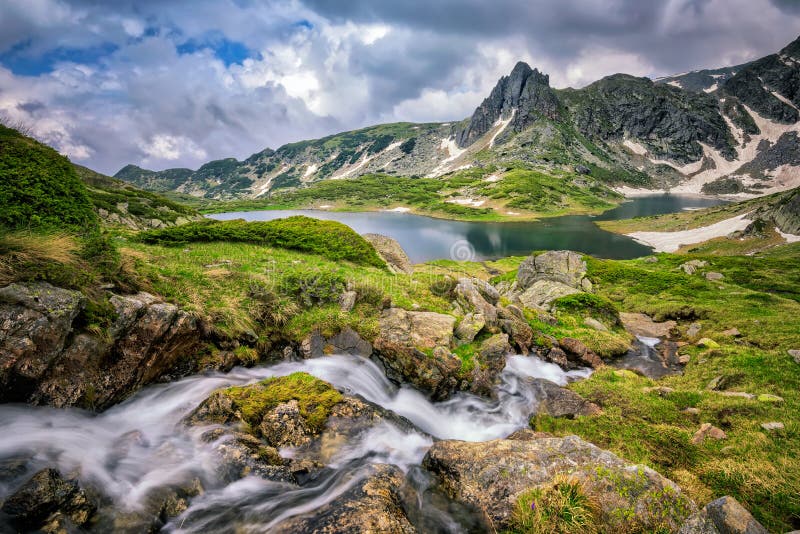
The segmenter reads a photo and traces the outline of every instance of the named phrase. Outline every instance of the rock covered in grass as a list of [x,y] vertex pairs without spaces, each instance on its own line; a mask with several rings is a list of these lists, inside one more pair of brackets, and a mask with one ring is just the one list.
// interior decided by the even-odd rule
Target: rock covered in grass
[[467,313],[459,323],[455,330],[455,335],[459,342],[468,343],[472,342],[485,325],[485,320],[483,314],[479,313]]
[[[227,468],[236,471],[239,476],[254,471],[274,480],[292,480],[292,473],[300,467],[326,464],[338,449],[337,444],[344,445],[362,433],[384,422],[389,422],[401,428],[410,428],[410,423],[402,418],[360,398],[342,394],[329,384],[306,373],[298,372],[286,376],[271,378],[254,384],[224,388],[213,393],[185,419],[184,423],[190,426],[223,425],[224,431],[214,430],[207,437],[207,441],[219,441],[221,446],[218,451],[226,461]],[[296,449],[293,462],[284,461],[276,450],[287,447]]]
[[414,270],[412,263],[406,253],[397,241],[393,238],[378,234],[368,233],[361,236],[373,246],[379,255],[386,263],[393,272],[408,274],[413,274]]
[[454,499],[474,506],[485,514],[486,522],[499,532],[516,528],[514,512],[520,498],[534,490],[545,490],[562,476],[578,484],[588,499],[597,504],[594,520],[602,531],[621,531],[634,525],[641,531],[654,531],[658,526],[675,532],[697,508],[681,491],[677,485],[647,467],[630,465],[616,456],[574,436],[561,438],[528,436],[525,440],[503,439],[480,443],[456,441],[441,441],[433,444],[422,464],[438,476],[443,489]]

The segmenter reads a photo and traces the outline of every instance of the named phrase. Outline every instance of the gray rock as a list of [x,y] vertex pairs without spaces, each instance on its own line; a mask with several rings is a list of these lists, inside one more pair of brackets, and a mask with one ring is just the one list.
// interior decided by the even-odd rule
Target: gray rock
[[678,269],[682,270],[689,275],[693,275],[698,269],[706,266],[708,262],[701,260],[691,260],[680,265],[679,265]]
[[720,273],[716,272],[706,272],[704,275],[707,280],[712,281],[719,281],[723,279],[724,279],[724,275]]
[[687,339],[692,340],[698,338],[702,330],[701,324],[696,322],[689,325],[686,334]]
[[371,243],[381,257],[393,272],[412,274],[414,270],[409,258],[398,242],[393,238],[378,234],[368,233],[361,236]]
[[345,354],[369,357],[373,351],[372,345],[361,337],[357,332],[348,327],[329,338],[325,338],[317,331],[313,332],[302,341],[300,348],[300,352],[303,358],[314,358],[321,357],[328,354]]
[[476,285],[476,279],[460,278],[454,290],[457,302],[462,308],[482,315],[487,327],[492,329],[497,327],[497,311],[494,305],[489,302],[485,297],[483,292],[479,289],[480,284]]
[[19,401],[60,407],[86,403],[89,395],[94,408],[101,409],[121,400],[137,389],[174,370],[182,359],[196,350],[202,342],[201,326],[195,318],[171,304],[159,302],[157,298],[146,293],[124,296],[113,295],[109,300],[117,316],[104,337],[80,329],[75,320],[84,304],[84,297],[78,292],[56,288],[47,283],[11,284],[0,291],[0,401]]
[[788,354],[793,358],[796,363],[800,364],[800,349],[790,349],[789,351],[788,349]]
[[526,308],[541,309],[549,311],[553,301],[559,298],[581,292],[581,290],[556,281],[544,280],[538,280],[519,295],[519,300]]
[[601,413],[600,407],[593,403],[588,401],[576,393],[555,383],[545,379],[539,378],[531,379],[538,402],[537,412],[555,417],[564,417],[572,419],[577,416],[589,416]]
[[522,354],[528,354],[534,342],[534,334],[533,330],[525,319],[521,311],[516,307],[511,305],[507,307],[499,306],[497,307],[500,326],[503,332],[507,333],[513,343]]
[[[524,439],[508,439],[477,443],[457,441],[441,441],[434,443],[423,461],[424,467],[440,477],[443,490],[455,500],[472,505],[486,514],[487,524],[497,531],[506,531],[512,526],[510,520],[518,495],[535,487],[546,488],[558,475],[568,475],[571,479],[581,483],[587,492],[595,497],[599,507],[599,526],[601,532],[621,532],[632,521],[640,522],[642,531],[653,531],[658,527],[675,531],[698,509],[681,491],[678,486],[647,467],[629,465],[616,456],[574,436],[561,438],[528,436]],[[627,515],[632,510],[634,517]]]
[[595,330],[603,332],[609,332],[608,328],[601,322],[591,317],[585,317],[584,320],[584,324],[589,327]]
[[478,313],[470,313],[464,316],[464,317],[455,329],[455,337],[461,342],[467,343],[472,342],[485,325],[485,321],[482,314]]
[[363,468],[364,472],[355,475],[357,481],[334,499],[300,516],[296,516],[283,521],[274,526],[272,531],[284,533],[303,532],[347,533],[358,532],[377,534],[382,533],[412,534],[417,532],[405,514],[402,499],[402,492],[405,485],[405,478],[403,472],[395,466],[383,464],[374,464]]
[[762,429],[772,432],[785,429],[784,423],[778,422],[767,422],[760,425]]
[[704,509],[708,517],[714,524],[721,534],[768,534],[768,531],[757,521],[752,516],[741,504],[732,497],[726,496],[715,500],[707,504]]
[[351,311],[355,305],[357,294],[355,291],[345,291],[340,295],[339,300],[339,305],[341,310],[345,312]]
[[520,265],[517,276],[518,287],[523,290],[530,288],[536,282],[541,280],[557,282],[576,289],[591,290],[591,286],[584,283],[587,266],[581,255],[571,251],[550,251],[539,255],[526,258]]

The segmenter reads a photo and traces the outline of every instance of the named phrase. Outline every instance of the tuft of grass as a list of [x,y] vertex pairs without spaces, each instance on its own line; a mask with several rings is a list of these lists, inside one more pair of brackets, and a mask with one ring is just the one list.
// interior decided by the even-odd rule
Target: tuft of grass
[[598,532],[598,518],[600,514],[600,507],[587,493],[582,483],[565,475],[559,475],[548,484],[525,491],[518,497],[512,514],[512,532],[520,534],[594,534]]

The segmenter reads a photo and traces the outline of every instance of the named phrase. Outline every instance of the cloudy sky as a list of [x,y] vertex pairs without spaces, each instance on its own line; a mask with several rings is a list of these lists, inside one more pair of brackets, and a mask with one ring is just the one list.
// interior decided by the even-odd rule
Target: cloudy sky
[[268,147],[387,121],[442,121],[467,117],[515,62],[522,59],[550,74],[554,87],[581,86],[615,71],[654,77],[699,68],[736,64],[775,52],[800,35],[800,0],[190,0],[0,0],[0,116],[29,125],[35,134],[77,162],[111,174],[128,162],[155,169],[183,166],[195,168],[208,160],[231,156],[241,158]]

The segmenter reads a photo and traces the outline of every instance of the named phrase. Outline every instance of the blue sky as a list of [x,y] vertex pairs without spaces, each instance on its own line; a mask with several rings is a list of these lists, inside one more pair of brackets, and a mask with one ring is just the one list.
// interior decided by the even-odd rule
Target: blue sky
[[40,137],[77,162],[110,174],[129,162],[155,169],[183,166],[195,168],[208,160],[226,157],[243,158],[264,148],[381,122],[458,120],[468,115],[519,59],[548,72],[555,87],[580,86],[615,72],[652,76],[739,63],[772,53],[800,35],[800,7],[790,0],[666,0],[660,3],[637,0],[407,0],[403,2],[384,0],[200,0],[188,1],[0,0],[0,114],[9,120],[25,122]]

